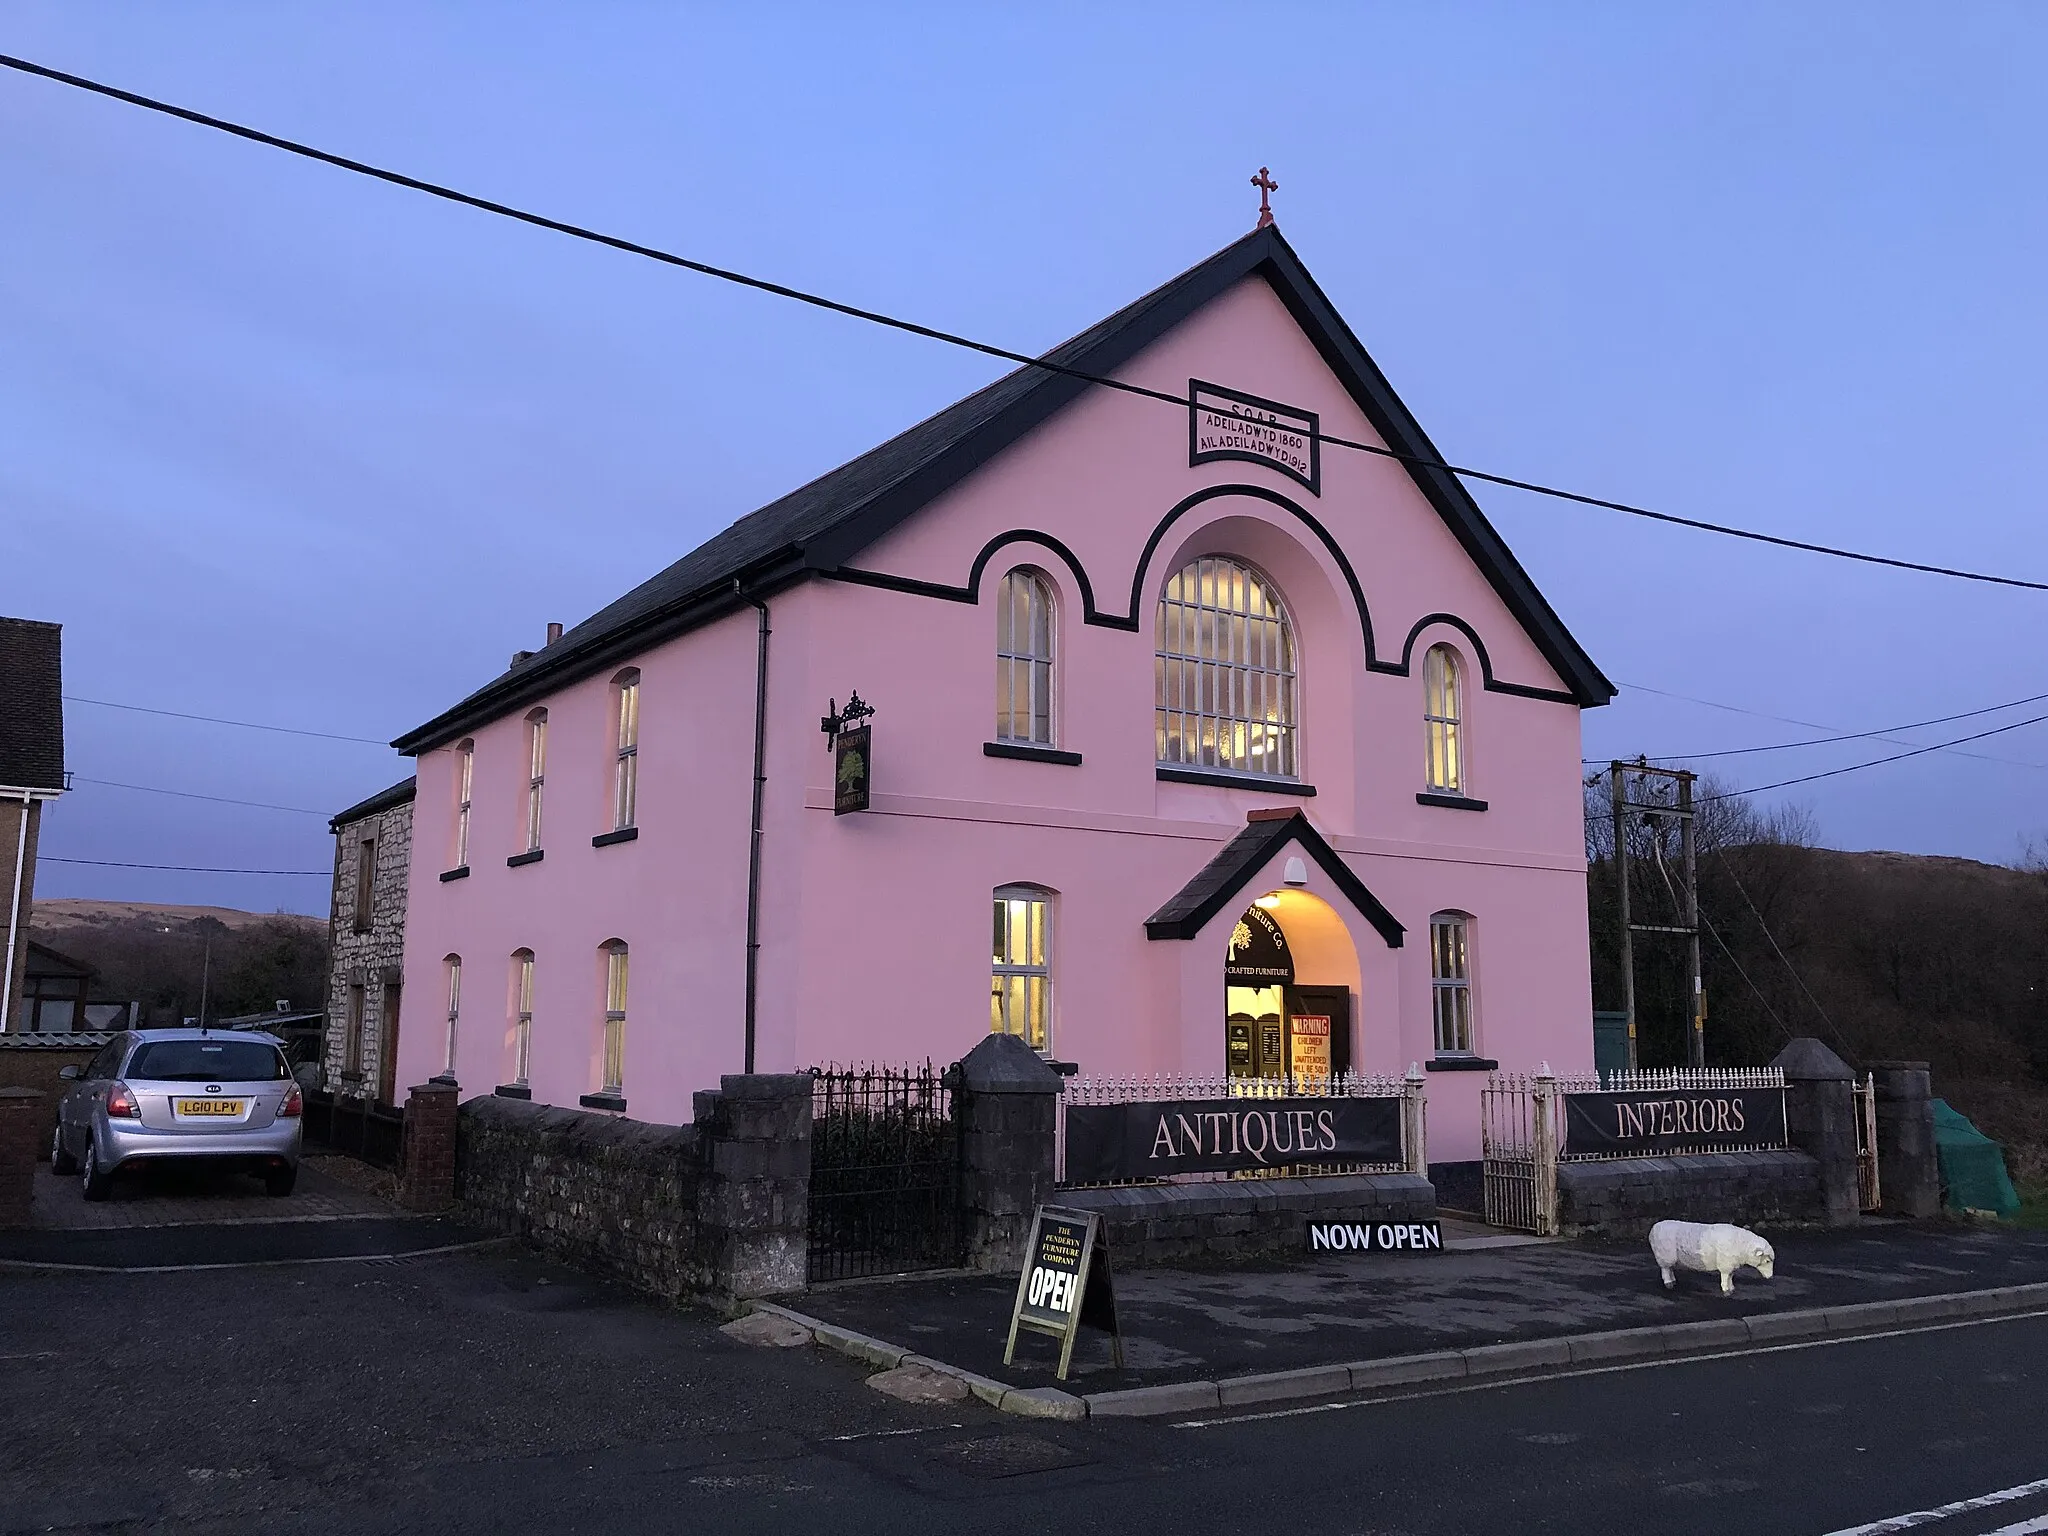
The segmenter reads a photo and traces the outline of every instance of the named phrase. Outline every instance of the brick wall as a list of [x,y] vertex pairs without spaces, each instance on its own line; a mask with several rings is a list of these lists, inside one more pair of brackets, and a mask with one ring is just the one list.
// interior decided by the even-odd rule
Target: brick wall
[[1688,1155],[1558,1165],[1558,1215],[1563,1231],[1635,1234],[1664,1219],[1756,1225],[1817,1223],[1828,1219],[1819,1161],[1805,1152],[1786,1150]]
[[[14,973],[7,991],[8,1003],[5,1018],[0,1018],[0,1032],[21,1028],[21,1008],[36,868],[42,800],[29,801],[26,819],[21,799],[0,800],[0,902],[13,895],[17,848],[26,837],[19,905],[16,911]],[[6,907],[0,907],[0,964],[4,964],[7,924]]]
[[1115,1265],[1132,1267],[1195,1260],[1235,1261],[1249,1258],[1301,1256],[1307,1249],[1306,1228],[1311,1221],[1396,1222],[1431,1219],[1437,1214],[1434,1187],[1420,1174],[1382,1174],[1205,1182],[1157,1186],[1060,1190],[1050,1200],[1063,1208],[1098,1211]]
[[56,1036],[0,1036],[0,1088],[27,1088],[44,1094],[33,1112],[39,1155],[46,1158],[56,1119],[58,1098],[72,1085],[58,1076],[59,1070],[68,1065],[83,1068],[113,1036],[103,1033]]
[[[383,1073],[386,1038],[384,1011],[388,985],[401,980],[413,809],[409,801],[356,820],[339,824],[330,921],[331,953],[324,1062],[327,1082],[339,1095],[377,1095]],[[377,843],[369,930],[358,932],[356,902],[362,841],[374,837]],[[363,987],[360,1070],[351,1077],[346,1071],[351,987]],[[442,1028],[445,999],[415,998],[399,1011],[419,1029]],[[395,1052],[396,1030],[388,1041]]]

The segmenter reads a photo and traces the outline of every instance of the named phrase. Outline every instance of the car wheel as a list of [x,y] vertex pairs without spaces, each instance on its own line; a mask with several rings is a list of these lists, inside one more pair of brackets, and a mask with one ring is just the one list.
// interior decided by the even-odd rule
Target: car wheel
[[266,1171],[263,1176],[266,1193],[272,1197],[284,1197],[290,1195],[295,1185],[296,1173],[296,1166],[288,1166],[281,1169]]
[[53,1173],[62,1176],[68,1176],[76,1173],[78,1169],[77,1159],[70,1154],[64,1144],[61,1122],[53,1131],[50,1158]]
[[89,1138],[80,1166],[81,1184],[84,1198],[89,1201],[103,1201],[109,1198],[112,1186],[112,1171],[101,1167],[98,1161],[95,1142]]

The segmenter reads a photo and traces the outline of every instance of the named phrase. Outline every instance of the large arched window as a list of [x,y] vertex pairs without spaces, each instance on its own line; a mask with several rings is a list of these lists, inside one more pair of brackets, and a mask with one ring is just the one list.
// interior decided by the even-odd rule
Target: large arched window
[[1426,789],[1438,793],[1463,794],[1465,781],[1465,749],[1462,714],[1464,690],[1463,667],[1456,651],[1446,644],[1431,646],[1424,659],[1425,722],[1426,728]]
[[1033,570],[1017,569],[1005,575],[1000,591],[997,619],[997,740],[1047,745],[1052,744],[1053,600],[1049,584]]
[[1163,764],[1207,767],[1292,778],[1298,770],[1295,643],[1292,628],[1276,588],[1258,571],[1226,557],[1205,557],[1190,563],[1168,580],[1156,617],[1157,760]]

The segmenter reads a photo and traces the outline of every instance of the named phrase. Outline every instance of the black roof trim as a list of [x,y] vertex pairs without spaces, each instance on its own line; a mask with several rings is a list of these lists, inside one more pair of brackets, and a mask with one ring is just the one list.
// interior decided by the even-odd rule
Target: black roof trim
[[330,821],[330,832],[337,832],[344,826],[412,801],[416,792],[416,774],[336,814]]
[[1146,921],[1146,934],[1150,940],[1192,940],[1210,920],[1246,888],[1253,876],[1289,843],[1296,844],[1327,873],[1356,909],[1375,927],[1390,948],[1402,948],[1405,930],[1299,809],[1256,814],[1188,883]]
[[[651,645],[727,615],[749,597],[762,597],[816,574],[832,572],[1092,387],[1072,376],[1025,365],[830,472],[751,513],[442,714],[393,741],[398,751],[416,756]],[[1577,644],[1418,425],[1274,225],[1254,231],[1044,355],[1044,360],[1098,375],[1110,373],[1239,282],[1256,273],[1269,283],[1390,448],[1433,462],[1403,465],[1581,705],[1604,704],[1616,690]]]

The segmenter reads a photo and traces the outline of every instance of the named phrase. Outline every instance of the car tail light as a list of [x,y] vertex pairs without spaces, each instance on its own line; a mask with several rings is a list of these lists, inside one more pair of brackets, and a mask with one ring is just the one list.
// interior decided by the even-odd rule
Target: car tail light
[[292,1118],[301,1117],[303,1110],[303,1095],[300,1085],[294,1081],[289,1087],[276,1113],[278,1118]]
[[115,1082],[108,1093],[105,1106],[107,1115],[115,1117],[140,1118],[141,1111],[136,1097],[125,1083]]

